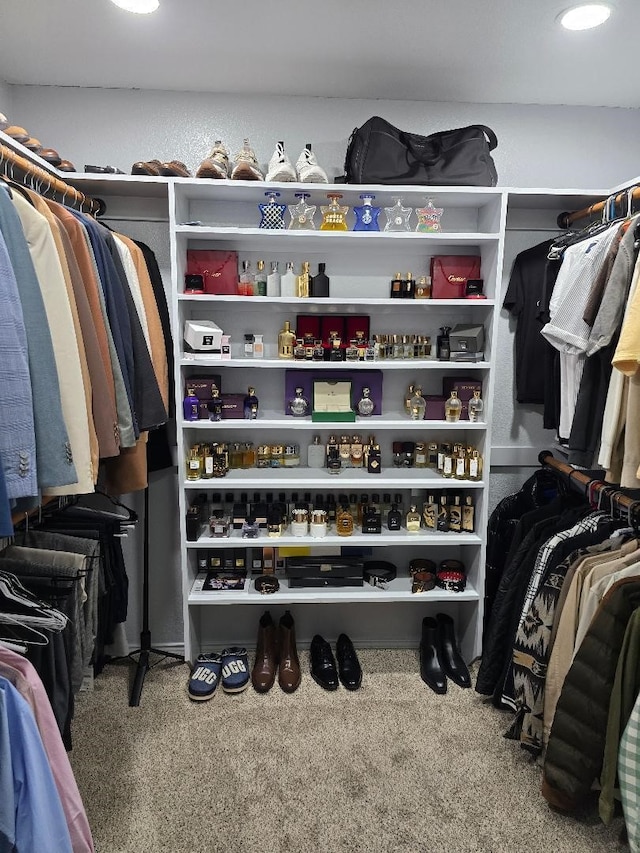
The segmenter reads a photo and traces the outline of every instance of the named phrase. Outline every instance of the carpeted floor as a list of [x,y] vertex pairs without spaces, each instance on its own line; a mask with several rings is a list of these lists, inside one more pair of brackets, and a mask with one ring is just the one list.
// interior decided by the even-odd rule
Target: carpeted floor
[[308,656],[302,654],[303,682],[298,692],[288,697],[276,687],[267,695],[257,695],[251,688],[236,697],[218,691],[210,702],[191,703],[186,694],[187,668],[184,664],[162,664],[148,674],[140,708],[128,708],[128,665],[110,665],[96,681],[93,693],[82,694],[77,702],[72,761],[99,853],[407,853],[445,853],[535,851],[611,853],[617,849],[622,820],[605,829],[593,813],[578,821],[552,812],[539,794],[539,770],[515,744],[501,738],[510,717],[495,710],[473,691],[450,686],[447,696],[436,696],[421,682],[414,651],[360,651],[365,677],[360,692],[324,693],[307,674]]

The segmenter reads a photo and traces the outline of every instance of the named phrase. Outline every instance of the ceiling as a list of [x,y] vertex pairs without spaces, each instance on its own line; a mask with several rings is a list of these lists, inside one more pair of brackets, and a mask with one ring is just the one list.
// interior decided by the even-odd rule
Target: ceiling
[[556,24],[555,17],[576,0],[295,0],[246,0],[216,3],[211,0],[161,0],[160,10],[150,16],[131,15],[106,0],[0,0],[0,79],[12,84],[159,89],[163,90],[484,103],[524,103],[640,107],[640,88],[637,82],[637,44],[640,33],[640,1],[615,0],[615,12],[604,26],[595,30],[570,33]]

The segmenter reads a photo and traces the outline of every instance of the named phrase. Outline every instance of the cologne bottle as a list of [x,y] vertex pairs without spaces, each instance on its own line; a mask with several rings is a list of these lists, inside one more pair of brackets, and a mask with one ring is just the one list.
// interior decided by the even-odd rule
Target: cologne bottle
[[325,354],[325,350],[321,339],[316,339],[314,342],[312,357],[312,361],[319,362],[324,361]]
[[400,272],[397,272],[394,277],[391,281],[390,288],[390,299],[399,299],[403,297],[403,282],[402,277]]
[[355,339],[350,341],[350,342],[345,351],[345,361],[358,361],[358,349],[356,345]]
[[300,298],[308,298],[310,295],[310,281],[309,262],[305,260],[302,265],[302,270],[296,281],[296,296]]
[[311,518],[309,528],[310,535],[314,538],[324,538],[327,534],[327,513],[325,509],[317,505],[316,505],[311,512]]
[[285,359],[292,359],[293,357],[295,342],[296,340],[294,331],[292,329],[289,321],[284,321],[284,327],[280,332],[278,338],[278,357]]
[[294,271],[293,266],[293,262],[288,261],[285,273],[280,277],[280,293],[281,297],[296,297],[296,288],[297,276]]
[[415,446],[414,457],[414,464],[416,468],[427,468],[427,453],[426,444],[423,442],[416,442]]
[[415,443],[410,441],[402,442],[402,467],[409,468],[413,468],[415,464]]
[[292,415],[296,417],[304,417],[308,415],[310,411],[310,407],[308,399],[304,395],[304,389],[300,386],[295,388],[294,396],[289,403],[289,410]]
[[270,468],[270,463],[271,449],[269,445],[259,445],[256,452],[256,467],[260,469]]
[[269,538],[274,538],[282,536],[284,526],[282,513],[280,505],[273,504],[268,506],[267,519],[267,534]]
[[327,468],[328,466],[329,457],[333,455],[339,458],[339,445],[337,439],[335,435],[330,435],[326,446],[327,464]]
[[258,415],[259,402],[255,392],[255,388],[249,386],[247,394],[244,399],[243,406],[244,420],[256,420]]
[[229,470],[229,461],[228,446],[225,444],[218,444],[215,448],[213,463],[213,474],[215,478],[220,478],[226,476]]
[[431,299],[432,285],[430,276],[421,276],[415,286],[415,299]]
[[363,468],[363,445],[361,435],[353,435],[350,447],[350,463],[352,468]]
[[210,534],[212,538],[226,538],[230,536],[230,525],[229,518],[224,515],[220,516],[212,516],[209,523],[210,529]]
[[187,393],[183,401],[183,410],[184,420],[190,422],[199,420],[199,400],[193,388],[187,388]]
[[398,508],[397,504],[394,503],[389,511],[387,515],[387,526],[389,531],[397,531],[401,530],[402,524],[402,515]]
[[240,273],[238,287],[238,294],[244,296],[251,296],[255,295],[254,290],[255,280],[250,261],[244,260],[246,261],[242,261],[242,272]]
[[468,479],[468,460],[463,446],[459,446],[454,457],[454,475],[456,479]]
[[323,262],[318,262],[318,275],[312,276],[310,284],[310,295],[314,298],[328,298],[329,296],[330,278],[325,274],[326,264]]
[[218,389],[214,386],[212,389],[212,399],[208,402],[207,406],[209,413],[209,420],[216,422],[220,421],[222,418],[222,400]]
[[381,534],[382,528],[382,520],[379,508],[371,505],[363,512],[362,523],[362,534]]
[[426,412],[426,403],[422,395],[422,390],[420,386],[415,386],[414,393],[410,401],[410,417],[414,420],[423,420]]
[[432,198],[428,198],[424,207],[420,208],[416,208],[416,213],[418,220],[416,227],[416,232],[427,233],[434,233],[441,232],[442,228],[440,223],[440,219],[445,209],[435,207]]
[[349,435],[342,435],[340,439],[339,448],[339,454],[342,468],[347,468],[351,467],[351,439]]
[[299,467],[300,463],[300,454],[299,445],[295,444],[285,445],[284,452],[283,466],[287,468],[295,467]]
[[339,201],[343,195],[339,193],[328,193],[329,202],[329,206],[321,206],[321,211],[323,215],[323,220],[319,230],[342,231],[347,231],[348,227],[346,221],[346,216],[349,210],[348,206],[340,206]]
[[403,285],[402,290],[402,298],[409,299],[415,299],[415,287],[416,283],[412,273],[408,271],[406,278],[402,280]]
[[455,495],[453,499],[453,503],[449,505],[449,528],[451,532],[460,532],[462,529],[462,509],[459,495]]
[[337,508],[336,513],[336,532],[338,536],[350,536],[353,534],[354,526],[354,522],[353,517],[347,506],[341,503]]
[[240,442],[235,442],[230,445],[229,458],[229,466],[231,470],[234,470],[242,468],[242,446]]
[[436,530],[437,528],[438,505],[435,500],[434,495],[429,495],[427,500],[423,506],[423,519],[425,527],[430,530]]
[[243,522],[241,530],[241,535],[243,539],[255,539],[259,537],[259,526],[256,519],[252,516],[247,516]]
[[356,219],[353,230],[356,231],[380,231],[378,220],[381,208],[372,206],[372,202],[375,198],[375,195],[368,193],[364,193],[359,196],[362,201],[362,205],[353,208]]
[[406,516],[406,527],[408,532],[412,533],[416,533],[420,532],[421,522],[420,514],[417,511],[415,504],[411,504]]
[[202,475],[203,465],[203,459],[202,452],[199,445],[196,445],[190,449],[187,460],[187,469],[186,476],[187,480],[191,481],[200,479]]
[[410,231],[410,220],[412,212],[412,208],[405,208],[402,203],[402,198],[398,197],[394,197],[395,204],[391,207],[384,207],[387,220],[384,231]]
[[454,451],[451,445],[446,442],[443,446],[443,466],[441,474],[446,478],[453,478],[455,473],[455,456]]
[[294,508],[292,513],[291,528],[292,535],[296,537],[302,537],[307,536],[309,532],[308,512],[308,508],[298,503]]
[[281,294],[281,279],[278,267],[278,261],[271,261],[271,270],[267,277],[267,285],[266,295],[270,297],[279,297]]
[[202,454],[203,462],[202,479],[211,479],[214,475],[214,450],[211,444],[206,443],[202,445]]
[[469,480],[478,481],[482,479],[483,460],[478,450],[474,449],[471,453],[471,455],[468,461],[468,476]]
[[310,197],[310,193],[300,192],[294,194],[299,201],[296,205],[289,205],[290,222],[289,227],[290,230],[315,230],[315,225],[314,218],[316,207],[307,203],[307,199]]
[[278,203],[280,193],[272,190],[265,192],[265,196],[269,199],[267,203],[262,203],[258,205],[261,217],[259,224],[259,228],[266,229],[285,229],[284,215],[286,210],[286,205]]
[[437,528],[438,532],[449,532],[449,508],[446,495],[442,495],[439,503],[437,519]]
[[308,457],[308,468],[321,469],[325,466],[326,447],[321,442],[320,435],[314,435],[312,444],[309,445],[307,453]]
[[263,334],[254,334],[253,350],[253,354],[254,358],[264,358],[264,349]]
[[462,530],[465,532],[469,532],[473,533],[475,529],[474,516],[474,511],[473,498],[470,496],[466,496],[464,504],[462,508]]
[[303,338],[297,338],[295,343],[293,356],[294,360],[304,361],[306,357],[306,352]]
[[416,387],[414,383],[410,383],[407,389],[404,400],[404,407],[407,415],[411,415],[411,401],[414,395]]
[[254,335],[250,333],[246,333],[244,336],[244,346],[243,348],[244,356],[249,358],[253,358],[254,354]]
[[437,359],[441,361],[445,361],[450,360],[450,341],[449,334],[451,330],[449,326],[440,327],[440,333],[437,337],[436,341]]
[[375,408],[375,404],[370,395],[371,393],[369,387],[363,387],[362,392],[362,396],[356,405],[357,412],[360,416],[367,417],[373,414]]
[[434,470],[437,468],[438,460],[438,443],[433,441],[429,443],[427,449],[427,467]]
[[456,390],[452,390],[450,395],[445,404],[445,420],[448,422],[458,422],[462,411],[462,404],[459,398]]
[[334,336],[336,337],[330,337],[329,361],[336,362],[341,362],[344,360],[343,355],[343,351],[341,345],[341,341],[340,337]]
[[257,260],[257,270],[254,279],[254,295],[261,296],[267,296],[267,274],[265,270],[265,264],[263,260]]
[[476,422],[482,420],[482,415],[484,408],[484,403],[480,396],[481,392],[478,390],[474,390],[472,399],[468,403],[468,414],[470,422]]

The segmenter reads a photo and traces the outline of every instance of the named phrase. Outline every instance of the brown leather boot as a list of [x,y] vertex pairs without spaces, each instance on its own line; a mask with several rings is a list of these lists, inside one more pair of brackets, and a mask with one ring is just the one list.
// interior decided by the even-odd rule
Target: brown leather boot
[[288,693],[292,693],[299,687],[301,680],[301,672],[296,647],[294,621],[289,611],[286,611],[279,621],[279,634],[280,656],[278,678],[281,689]]
[[269,611],[265,611],[259,622],[258,636],[255,660],[251,676],[253,686],[256,691],[262,693],[268,692],[274,684],[276,674],[277,662],[276,635],[276,627],[272,620]]

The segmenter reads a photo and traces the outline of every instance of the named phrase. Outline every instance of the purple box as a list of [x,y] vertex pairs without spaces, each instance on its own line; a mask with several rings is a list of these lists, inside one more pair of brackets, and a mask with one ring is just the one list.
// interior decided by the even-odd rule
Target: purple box
[[184,391],[186,397],[186,392],[189,388],[193,389],[196,397],[202,401],[207,401],[211,399],[213,395],[212,390],[214,384],[220,393],[222,392],[221,380],[221,376],[217,374],[210,374],[205,376],[193,376],[187,377],[184,381]]
[[244,419],[244,401],[246,394],[222,394],[222,419]]
[[445,420],[445,397],[434,395],[423,395],[426,403],[425,416],[425,420]]
[[290,415],[289,402],[295,395],[296,387],[302,387],[304,395],[312,406],[313,402],[313,382],[327,380],[333,381],[340,380],[350,381],[352,389],[352,408],[355,412],[355,407],[361,398],[363,388],[368,387],[375,405],[373,416],[382,415],[383,372],[379,370],[356,369],[352,371],[346,370],[334,370],[321,368],[313,370],[285,369],[285,386],[284,411],[286,415]]
[[198,415],[199,419],[209,420],[210,414],[208,407],[209,400],[200,400],[198,408]]

